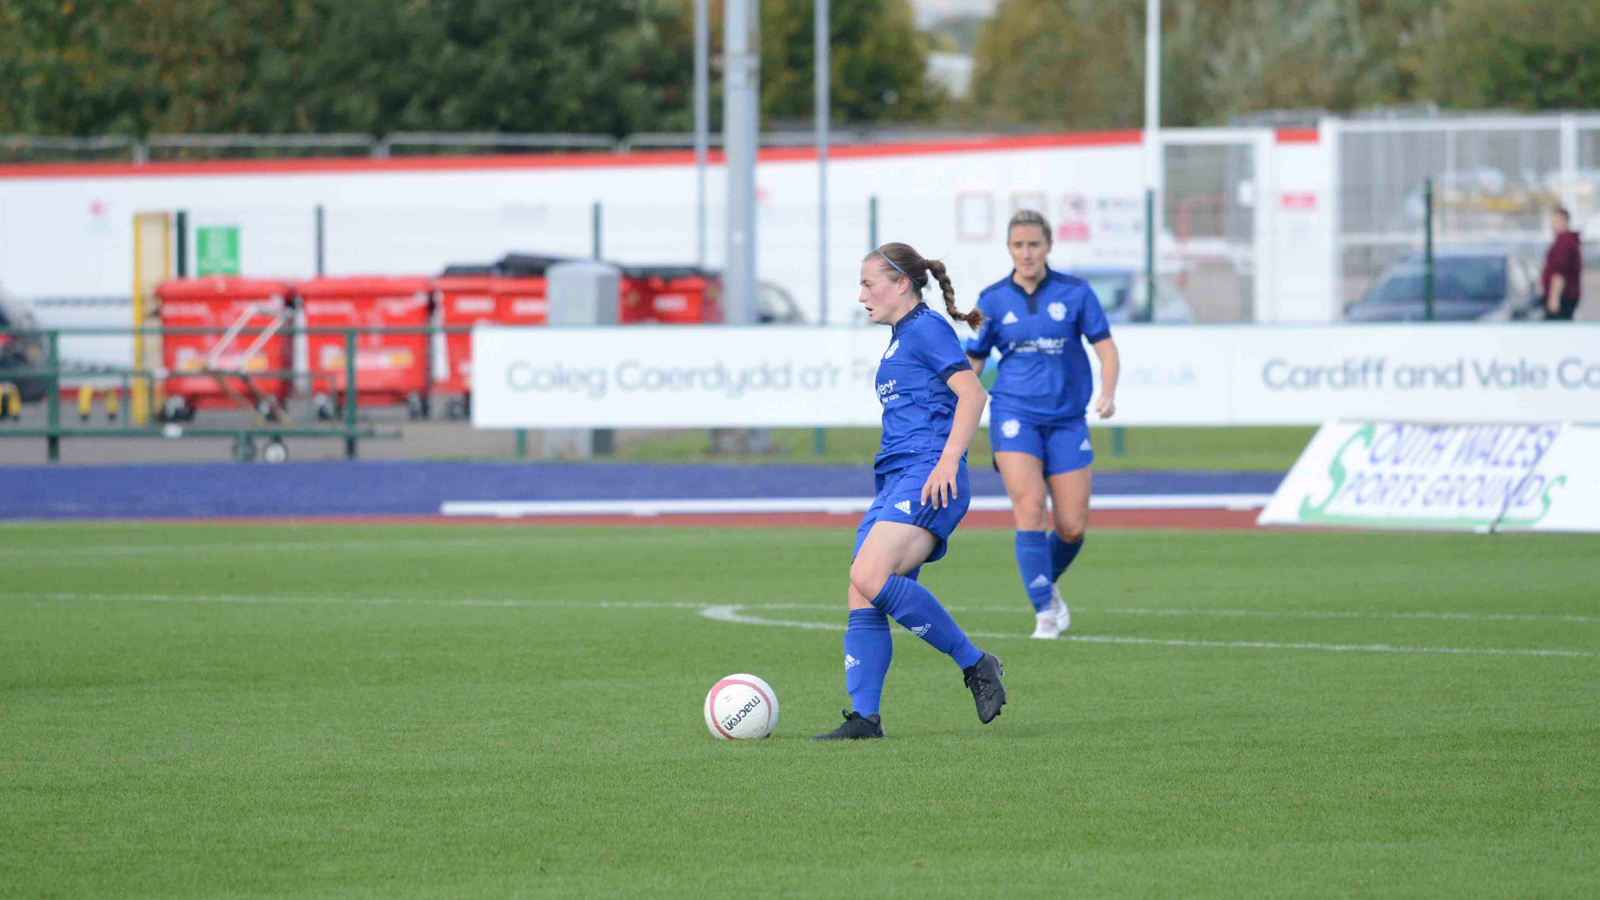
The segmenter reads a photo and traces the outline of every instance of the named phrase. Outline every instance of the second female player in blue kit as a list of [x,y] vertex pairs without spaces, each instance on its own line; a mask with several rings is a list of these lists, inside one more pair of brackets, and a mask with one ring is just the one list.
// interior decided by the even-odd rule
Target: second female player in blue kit
[[1026,595],[1037,615],[1033,638],[1053,639],[1069,626],[1071,612],[1055,584],[1080,552],[1087,526],[1093,453],[1085,417],[1094,384],[1084,345],[1086,341],[1100,360],[1102,388],[1095,409],[1102,420],[1112,418],[1120,362],[1101,303],[1085,281],[1050,269],[1045,261],[1052,244],[1050,225],[1039,212],[1022,209],[1008,222],[1007,247],[1015,268],[1006,278],[982,290],[977,306],[983,318],[977,337],[967,342],[966,351],[979,375],[995,347],[1001,354],[992,391],[990,433],[994,459],[1012,503],[1016,528],[1015,557]]
[[981,722],[987,724],[999,715],[1006,700],[1000,659],[975,647],[932,593],[916,581],[922,565],[944,557],[948,540],[970,505],[971,494],[965,455],[985,407],[985,393],[951,324],[922,303],[921,292],[931,278],[939,283],[950,315],[977,328],[981,315],[956,311],[954,290],[942,263],[925,259],[907,244],[890,243],[869,254],[862,264],[860,301],[874,323],[891,325],[893,331],[876,372],[875,390],[882,409],[881,449],[875,460],[876,498],[858,527],[847,595],[848,623],[844,639],[845,681],[853,706],[838,729],[815,737],[823,740],[882,738],[880,701],[893,650],[888,622],[891,618],[956,662],[971,693]]

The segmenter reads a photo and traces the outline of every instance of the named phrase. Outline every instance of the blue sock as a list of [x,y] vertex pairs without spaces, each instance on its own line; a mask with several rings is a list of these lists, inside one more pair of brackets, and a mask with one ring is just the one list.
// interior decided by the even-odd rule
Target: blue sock
[[879,714],[882,690],[892,656],[893,648],[887,617],[880,609],[850,609],[844,638],[846,691],[850,694],[853,710],[864,716]]
[[1050,607],[1051,590],[1054,580],[1049,574],[1052,564],[1051,548],[1047,542],[1048,531],[1019,531],[1015,533],[1014,547],[1016,560],[1024,589],[1030,603],[1037,612],[1045,611]]
[[1082,537],[1077,543],[1067,543],[1053,532],[1048,535],[1052,569],[1052,581],[1058,580],[1075,559],[1082,547],[1083,543]]
[[871,600],[873,606],[895,620],[939,651],[948,655],[963,669],[975,664],[983,656],[982,651],[974,646],[940,603],[926,588],[900,575],[891,575],[878,595]]

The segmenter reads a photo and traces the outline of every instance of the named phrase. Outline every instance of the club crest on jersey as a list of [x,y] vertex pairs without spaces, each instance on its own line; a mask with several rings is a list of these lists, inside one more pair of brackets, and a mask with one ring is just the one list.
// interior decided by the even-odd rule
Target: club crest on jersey
[[1048,305],[1047,310],[1052,319],[1059,321],[1065,320],[1066,312],[1066,307],[1064,303],[1058,302],[1053,302]]
[[1013,311],[1008,311],[1001,320],[1002,325],[1014,324],[1018,322],[1018,319]]
[[1015,419],[1008,419],[1003,422],[1001,426],[1001,431],[1004,437],[1008,438],[1014,438],[1020,433],[1020,422]]
[[897,350],[899,345],[898,338],[889,345],[882,358],[887,359],[893,357]]

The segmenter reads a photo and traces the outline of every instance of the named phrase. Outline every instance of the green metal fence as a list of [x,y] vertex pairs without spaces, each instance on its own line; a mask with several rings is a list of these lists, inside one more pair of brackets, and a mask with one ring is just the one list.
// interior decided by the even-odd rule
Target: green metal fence
[[[132,402],[122,416],[122,427],[76,427],[63,425],[61,410],[62,381],[65,376],[111,377],[120,380],[122,396],[131,399],[135,391],[149,391],[170,373],[157,368],[97,367],[91,372],[62,366],[59,341],[62,335],[130,335],[140,330],[147,335],[202,335],[227,333],[225,328],[160,329],[102,328],[45,329],[0,329],[0,334],[24,340],[39,339],[45,356],[41,366],[0,370],[0,383],[44,379],[45,426],[29,427],[0,420],[0,438],[29,438],[46,440],[48,461],[59,462],[61,441],[70,438],[132,438],[233,437],[235,458],[247,462],[255,458],[255,441],[263,439],[280,446],[285,438],[343,439],[346,459],[357,458],[361,439],[397,439],[401,433],[359,424],[356,340],[359,334],[433,334],[431,328],[316,329],[282,329],[279,333],[292,342],[296,335],[343,334],[345,351],[344,400],[341,420],[331,427],[276,426],[263,421],[248,426],[192,427],[171,422],[149,425],[132,422]],[[183,377],[214,377],[221,379],[277,378],[301,381],[324,375],[305,371],[212,369],[204,368],[180,372]],[[261,334],[265,329],[256,328],[237,331],[237,336]]]

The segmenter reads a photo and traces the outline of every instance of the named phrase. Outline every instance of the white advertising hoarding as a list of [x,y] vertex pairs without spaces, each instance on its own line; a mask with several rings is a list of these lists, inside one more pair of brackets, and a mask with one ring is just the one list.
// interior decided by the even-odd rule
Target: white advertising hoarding
[[[1434,324],[1331,327],[1208,326],[1120,326],[1112,332],[1123,361],[1114,422],[1123,425],[1315,425],[1338,419],[1429,421],[1443,423],[1600,421],[1600,325]],[[484,326],[474,330],[474,425],[485,428],[876,426],[880,420],[872,381],[890,330],[712,326],[597,328],[508,328]]]
[[1488,531],[1600,531],[1600,427],[1557,423],[1468,425],[1379,422],[1331,422],[1320,429],[1257,520],[1264,525],[1284,525]]

